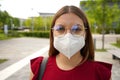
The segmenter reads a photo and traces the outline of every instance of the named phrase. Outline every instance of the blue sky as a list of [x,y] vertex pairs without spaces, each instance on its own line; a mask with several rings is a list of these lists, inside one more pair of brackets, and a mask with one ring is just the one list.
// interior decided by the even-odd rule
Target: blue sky
[[79,7],[79,2],[82,0],[0,0],[1,7],[0,8],[2,10],[6,10],[11,16],[21,18],[27,18],[31,16],[39,16],[38,12],[45,12],[52,13],[56,13],[58,10],[59,9],[63,6],[66,5],[74,5]]

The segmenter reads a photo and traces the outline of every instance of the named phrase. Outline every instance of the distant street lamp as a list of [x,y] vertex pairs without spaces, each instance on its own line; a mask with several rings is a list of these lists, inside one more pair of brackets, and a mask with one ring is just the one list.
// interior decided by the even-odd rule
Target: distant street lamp
[[47,19],[46,18],[48,17],[44,16],[44,21],[45,31],[47,31]]
[[94,33],[98,33],[96,31],[97,29],[97,25],[95,21],[94,26]]
[[[1,3],[0,6],[1,8]],[[0,10],[1,10],[1,9],[0,8]]]
[[0,6],[1,8],[1,3]]
[[105,29],[104,31],[105,27],[105,2],[104,0],[102,6],[103,4],[102,8],[103,14],[103,18],[102,31],[102,49],[104,49],[104,45],[105,37]]
[[[32,21],[31,19],[31,31],[34,31],[34,15],[31,16]],[[33,14],[33,8],[30,10],[32,10],[32,14]]]
[[31,31],[34,31],[34,17],[32,17],[31,29]]
[[4,32],[7,36],[8,32],[8,25],[4,25]]
[[11,30],[13,30],[13,20],[11,19],[10,18]]

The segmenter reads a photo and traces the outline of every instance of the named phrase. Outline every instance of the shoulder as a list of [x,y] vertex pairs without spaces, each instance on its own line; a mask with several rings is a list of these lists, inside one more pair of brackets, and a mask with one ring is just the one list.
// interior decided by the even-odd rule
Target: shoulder
[[37,57],[33,59],[30,60],[30,63],[31,69],[33,73],[33,74],[37,74],[39,70],[40,65],[43,59],[42,55],[41,57]]
[[99,68],[104,68],[110,71],[112,70],[112,64],[104,62],[96,61],[94,62],[96,67]]
[[97,61],[93,61],[92,64],[93,64],[96,76],[98,78],[101,80],[109,80],[111,76],[112,64],[104,62]]
[[42,56],[38,57],[37,57],[30,60],[31,65],[36,64],[42,63],[41,62],[43,58]]
[[[31,70],[33,75],[32,80],[38,80],[39,73],[41,64],[43,60],[44,57],[40,56],[42,57],[37,57],[33,59],[30,60],[30,64]],[[51,56],[52,57],[48,57],[48,62],[47,60],[48,63],[52,62],[55,58]]]
[[[37,76],[38,75],[41,64],[44,57],[40,56],[41,57],[37,57],[35,58],[30,60],[30,65],[32,73]],[[55,57],[50,56],[52,57],[48,57],[48,62],[52,62],[54,58]]]

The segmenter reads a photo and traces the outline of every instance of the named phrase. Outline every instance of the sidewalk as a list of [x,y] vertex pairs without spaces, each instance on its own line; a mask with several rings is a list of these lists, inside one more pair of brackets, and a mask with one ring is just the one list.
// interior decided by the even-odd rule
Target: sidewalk
[[9,60],[8,61],[2,64],[0,64],[0,70],[1,70],[7,67],[8,66],[9,66],[14,63],[28,56],[29,55],[30,55],[39,50],[45,47],[49,44],[49,40],[47,39],[33,38],[16,38],[14,39],[7,40],[1,41],[0,42],[0,58],[4,58]]
[[[95,52],[95,60],[106,62],[113,64],[112,69],[112,80],[120,80],[120,65],[119,60],[113,60],[112,58],[112,54],[108,52]],[[104,42],[105,46],[104,44],[105,49],[114,49],[117,47],[112,46],[111,43],[115,43],[116,42],[116,38],[118,38],[119,37],[120,39],[120,35],[105,35],[105,44]],[[97,49],[101,49],[102,47],[102,41],[101,43],[102,39],[102,35],[94,35],[94,36],[96,39],[96,47]]]
[[[26,57],[31,55],[37,51],[45,47],[49,44],[49,39],[33,38],[14,38],[16,39],[4,40],[5,41],[0,41],[0,58],[5,58],[9,59],[8,61],[2,64],[0,64],[0,72],[5,69],[9,66],[13,64]],[[118,60],[114,60],[112,59],[112,55],[110,53],[106,52],[94,52],[96,53],[95,55],[95,59],[101,61],[108,62],[113,64],[112,73],[112,80],[119,80],[120,78],[120,65]],[[11,76],[4,80],[28,80],[29,76],[29,70],[30,72],[29,63],[27,64],[21,69],[16,72]],[[110,43],[115,41],[115,37],[114,36],[110,37],[112,36],[107,36],[107,38],[105,40],[105,48],[113,48],[113,46],[109,45]],[[101,35],[96,35],[94,37],[97,39],[96,43],[96,47],[99,48],[101,48]],[[47,55],[47,51],[46,54],[43,55]],[[119,37],[118,35],[117,37]]]
[[[18,65],[17,64],[15,69],[11,69],[10,71],[7,71],[7,73],[4,75],[2,73],[4,69],[5,70],[7,68],[8,68],[12,65],[13,65],[25,58],[31,55],[37,51],[38,51],[47,46],[48,46],[49,42],[49,41],[48,39],[32,38],[16,38],[14,39],[7,40],[1,41],[0,42],[0,58],[3,59],[1,58],[6,59],[7,59],[9,60],[4,63],[0,64],[0,74],[2,74],[1,76],[0,77],[7,76],[9,73],[10,72],[12,72],[17,69],[19,70],[18,68],[24,65],[25,64],[25,67],[28,63],[26,62],[28,61],[24,61],[22,65],[20,66],[19,66],[21,63],[20,64],[18,63]],[[14,79],[8,78],[8,80],[22,80],[20,79],[22,78],[18,79],[20,76],[21,75],[23,75],[24,74],[26,77],[28,74],[27,72],[26,75],[24,73],[24,71],[23,74],[18,75],[18,76],[15,76],[16,79]],[[29,78],[24,78],[26,79],[22,79],[25,80]],[[1,80],[3,79],[2,78],[0,78],[0,80]],[[19,73],[15,73],[13,74],[17,74]],[[2,80],[6,80],[7,79],[4,79]],[[26,69],[29,71],[28,69],[30,68]],[[39,54],[41,54],[40,52]],[[27,63],[26,65],[25,63]]]

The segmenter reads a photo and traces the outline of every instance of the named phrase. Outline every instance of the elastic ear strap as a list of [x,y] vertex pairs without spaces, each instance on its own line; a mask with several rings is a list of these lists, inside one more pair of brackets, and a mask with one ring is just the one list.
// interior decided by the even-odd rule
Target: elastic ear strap
[[46,57],[44,57],[40,66],[39,75],[39,80],[42,80],[43,75],[45,70],[48,58]]

